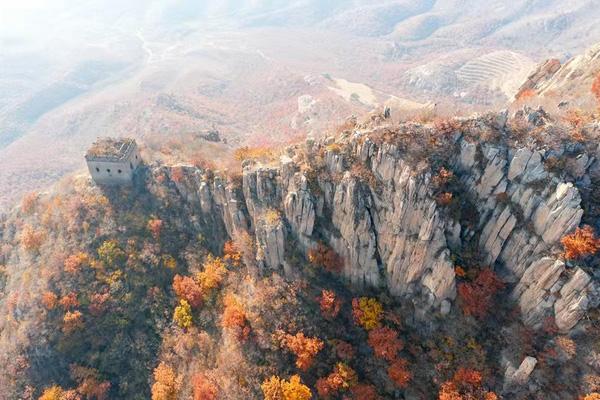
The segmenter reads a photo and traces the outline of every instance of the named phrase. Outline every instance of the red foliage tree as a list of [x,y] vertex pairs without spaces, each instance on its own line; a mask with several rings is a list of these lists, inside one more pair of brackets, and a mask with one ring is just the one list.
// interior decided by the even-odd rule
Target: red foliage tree
[[585,225],[581,228],[577,227],[574,232],[562,238],[561,241],[564,247],[564,252],[565,258],[571,260],[583,258],[594,254],[600,250],[600,239],[596,238],[592,227],[588,225]]
[[463,311],[466,315],[470,315],[480,319],[486,316],[492,304],[495,294],[504,287],[504,283],[499,278],[491,269],[487,268],[480,271],[474,282],[468,283],[460,283],[458,286],[458,293],[460,298]]
[[203,298],[203,293],[201,287],[197,284],[195,280],[188,276],[184,276],[176,275],[173,281],[173,288],[176,295],[181,299],[185,300],[193,307],[198,307],[202,304]]
[[309,251],[308,256],[309,262],[313,265],[321,267],[330,272],[338,273],[342,270],[343,266],[343,259],[332,249],[328,247],[321,243],[320,243],[314,248]]
[[316,386],[319,396],[323,398],[328,398],[342,391],[346,391],[357,383],[357,376],[355,371],[344,363],[337,363],[333,372],[329,375],[327,377],[318,379]]
[[108,305],[107,303],[110,298],[110,293],[94,293],[91,297],[89,306],[88,307],[89,312],[94,316],[98,316],[102,315],[105,311]]
[[341,307],[341,301],[337,297],[334,291],[328,290],[322,290],[321,296],[318,299],[322,315],[327,319],[334,319],[339,314]]
[[404,346],[403,342],[398,337],[398,332],[388,327],[383,327],[370,330],[368,338],[368,343],[372,348],[376,356],[385,360],[392,361],[396,358],[397,354]]
[[403,388],[407,388],[408,384],[412,378],[412,373],[408,369],[408,361],[402,358],[398,358],[392,362],[388,368],[387,371],[389,377],[398,387]]
[[378,393],[373,385],[365,384],[358,384],[351,388],[352,400],[375,400],[379,399]]
[[349,343],[341,340],[339,340],[335,342],[335,349],[337,357],[341,359],[346,361],[350,360],[354,357],[355,353],[354,347]]

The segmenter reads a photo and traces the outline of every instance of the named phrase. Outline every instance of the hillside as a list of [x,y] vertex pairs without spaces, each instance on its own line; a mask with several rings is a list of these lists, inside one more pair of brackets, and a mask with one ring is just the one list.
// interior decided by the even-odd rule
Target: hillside
[[[45,2],[28,0],[40,8],[33,16],[29,6],[6,1],[0,14],[0,156],[6,166],[0,172],[0,210],[6,211],[27,192],[51,184],[81,167],[80,155],[98,135],[124,135],[157,141],[214,128],[236,146],[255,145],[257,136],[272,142],[287,143],[310,133],[318,136],[352,114],[361,115],[391,101],[400,111],[435,102],[454,111],[480,111],[503,108],[535,65],[551,57],[564,62],[599,40],[598,9],[594,1],[522,0],[516,2],[471,0],[367,1],[179,1],[163,0],[122,2],[107,0]],[[344,81],[375,94],[368,102],[361,101],[331,83]],[[310,95],[309,111],[298,105]]]
[[236,153],[242,161],[242,174],[226,174],[200,165],[149,163],[140,171],[132,188],[102,189],[93,185],[87,175],[70,176],[48,192],[26,196],[19,207],[4,217],[0,230],[0,293],[0,398],[45,399],[285,399],[468,398],[472,399],[521,398],[566,399],[599,391],[598,264],[598,185],[600,166],[597,156],[600,125],[596,117],[582,125],[526,107],[510,115],[506,112],[425,122],[395,121],[374,113],[363,120],[349,119],[333,137],[291,144],[282,151],[244,147]]

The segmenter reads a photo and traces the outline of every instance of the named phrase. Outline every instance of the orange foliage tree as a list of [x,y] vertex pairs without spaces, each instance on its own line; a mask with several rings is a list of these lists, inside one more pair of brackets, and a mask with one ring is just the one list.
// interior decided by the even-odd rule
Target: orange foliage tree
[[67,310],[79,307],[79,302],[77,298],[77,294],[73,292],[70,292],[70,293],[64,296],[60,299],[59,304],[66,310]]
[[193,400],[217,400],[218,390],[214,383],[211,382],[207,377],[202,374],[197,374],[192,377]]
[[74,274],[80,271],[80,270],[83,265],[88,264],[90,260],[88,255],[83,252],[79,252],[71,255],[65,259],[64,264],[64,271],[68,273]]
[[480,372],[472,369],[464,368],[459,368],[454,375],[452,379],[443,383],[440,388],[438,396],[438,400],[497,400],[497,395],[484,389],[481,386],[482,380],[482,376]]
[[195,308],[199,307],[202,303],[203,299],[203,293],[201,287],[197,284],[195,280],[190,277],[186,276],[175,275],[173,282],[173,289],[175,293],[179,298],[187,301],[191,306]]
[[238,248],[233,241],[227,241],[223,247],[223,258],[226,262],[235,267],[241,266],[242,262],[242,253]]
[[591,91],[594,96],[595,96],[597,101],[600,102],[600,73],[598,73],[592,84]]
[[412,374],[408,368],[408,361],[402,358],[397,358],[388,366],[387,372],[389,377],[398,387],[403,388],[407,387],[409,382],[412,378]]
[[356,372],[346,364],[342,363],[337,363],[332,373],[326,377],[318,379],[316,386],[319,396],[323,398],[328,398],[338,393],[347,391],[352,387],[357,384],[358,380]]
[[398,337],[398,332],[388,327],[383,327],[370,330],[368,338],[368,343],[372,348],[376,356],[385,360],[392,361],[396,358],[397,354],[404,346],[403,342]]
[[172,368],[163,362],[161,362],[154,370],[154,379],[155,381],[151,388],[152,400],[176,400],[181,383],[180,379]]
[[63,319],[63,327],[62,329],[65,334],[69,334],[77,330],[83,329],[84,325],[83,320],[83,316],[81,312],[76,310],[72,312],[70,311],[66,312]]
[[460,303],[463,311],[466,315],[470,315],[480,319],[486,316],[492,304],[495,294],[504,287],[504,283],[499,278],[489,267],[479,272],[474,281],[469,283],[460,283],[458,286],[458,292],[460,299]]
[[577,227],[574,232],[562,238],[561,241],[564,247],[564,252],[565,258],[571,260],[583,258],[594,254],[600,250],[600,239],[596,238],[592,227],[588,225],[585,225],[581,228]]
[[327,319],[334,319],[339,314],[341,307],[341,302],[336,296],[335,292],[331,290],[322,290],[321,295],[318,299],[320,305],[320,309],[323,316]]
[[300,370],[305,371],[309,369],[316,355],[324,347],[324,343],[320,339],[316,338],[306,337],[303,332],[299,332],[294,335],[289,334],[282,331],[275,331],[275,338],[280,341],[281,346],[286,348],[296,356],[296,365]]
[[150,232],[153,238],[158,241],[159,240],[163,225],[163,221],[161,219],[153,218],[149,220],[147,224],[147,228]]
[[46,238],[46,232],[39,230],[35,230],[31,225],[26,225],[23,229],[20,236],[20,240],[21,244],[25,250],[30,251],[37,251],[43,243]]
[[239,340],[246,340],[250,332],[250,327],[247,320],[245,311],[241,303],[232,295],[230,294],[225,297],[224,302],[225,306],[221,321],[221,325],[225,328],[234,331]]
[[58,303],[58,298],[56,294],[50,291],[47,291],[42,294],[41,302],[44,307],[48,310],[53,310],[56,306]]
[[334,272],[336,273],[341,271],[343,267],[343,259],[332,249],[320,242],[316,247],[309,250],[308,255],[308,259],[311,264],[315,266],[321,267],[330,272]]
[[360,297],[362,298],[356,298],[352,300],[352,310],[355,323],[367,330],[370,330],[380,326],[381,320],[383,316],[383,307],[375,298]]

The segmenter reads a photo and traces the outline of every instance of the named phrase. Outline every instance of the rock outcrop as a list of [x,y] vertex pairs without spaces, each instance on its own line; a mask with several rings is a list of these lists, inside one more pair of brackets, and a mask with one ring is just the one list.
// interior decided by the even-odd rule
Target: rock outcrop
[[[433,176],[436,170],[424,169],[410,160],[399,143],[372,140],[371,135],[377,135],[377,128],[365,126],[335,139],[313,140],[288,148],[285,156],[268,164],[250,161],[244,162],[241,188],[216,177],[210,181],[197,173],[191,183],[197,186],[179,189],[185,196],[199,206],[204,221],[219,226],[231,237],[244,230],[255,236],[259,265],[265,270],[291,270],[286,260],[296,252],[305,254],[320,241],[333,248],[344,260],[343,276],[356,288],[383,288],[394,296],[448,313],[456,294],[456,282],[451,254],[469,243],[474,243],[481,255],[482,266],[493,266],[512,287],[510,297],[518,305],[527,324],[538,327],[548,317],[553,317],[561,330],[568,331],[576,325],[590,305],[589,293],[595,286],[590,276],[581,267],[573,271],[557,258],[560,239],[580,224],[583,214],[580,193],[575,185],[548,171],[543,161],[551,154],[547,150],[512,146],[503,141],[478,141],[459,131],[454,132],[446,156],[446,163],[455,173],[463,195],[471,201],[468,207],[476,220],[468,222],[452,217],[438,204]],[[504,132],[508,114],[503,113],[468,121],[472,126]],[[582,177],[596,160],[586,154],[580,169]]]

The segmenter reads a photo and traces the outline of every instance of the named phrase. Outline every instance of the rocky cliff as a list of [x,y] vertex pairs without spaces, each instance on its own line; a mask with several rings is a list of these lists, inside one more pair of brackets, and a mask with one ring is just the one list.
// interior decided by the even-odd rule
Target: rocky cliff
[[[343,275],[354,287],[384,289],[397,298],[411,300],[420,311],[434,309],[447,313],[456,296],[455,259],[468,249],[479,257],[480,266],[492,266],[509,284],[510,298],[519,308],[526,323],[538,328],[547,317],[552,317],[561,331],[573,329],[589,307],[598,304],[598,284],[588,270],[578,265],[565,264],[560,258],[560,239],[580,224],[585,213],[580,190],[588,186],[600,167],[596,153],[586,147],[535,145],[516,139],[515,123],[519,118],[528,123],[539,120],[539,111],[525,110],[509,119],[506,112],[456,121],[450,126],[407,124],[392,127],[385,119],[375,118],[333,138],[290,146],[279,159],[268,162],[244,161],[242,179],[224,179],[193,167],[182,167],[186,177],[175,185],[195,206],[203,221],[214,226],[215,237],[233,237],[246,231],[255,238],[258,266],[264,270],[281,270],[291,276],[296,272],[288,261],[297,251],[304,255],[320,242],[333,248],[344,260]],[[453,176],[454,206],[439,201],[440,189],[438,170],[444,164]],[[407,142],[424,140],[434,141],[433,151],[415,156]],[[558,170],[549,168],[549,161],[558,159],[569,161],[570,169]],[[552,130],[552,125],[542,121],[541,129]]]

